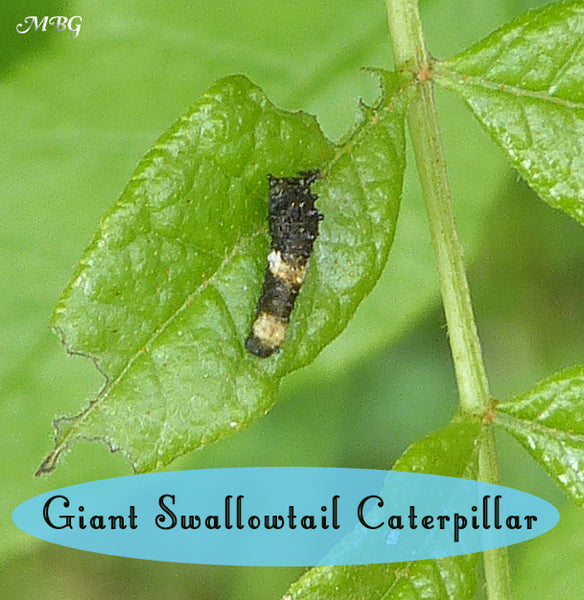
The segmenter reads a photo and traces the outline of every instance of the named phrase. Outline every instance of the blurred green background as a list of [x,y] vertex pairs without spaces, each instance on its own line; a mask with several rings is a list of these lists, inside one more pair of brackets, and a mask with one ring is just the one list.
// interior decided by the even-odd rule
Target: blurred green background
[[[302,569],[215,567],[144,562],[55,547],[25,535],[10,522],[11,511],[28,497],[64,485],[130,473],[125,461],[99,444],[78,444],[49,479],[35,480],[33,474],[51,443],[53,417],[78,412],[100,388],[100,377],[88,360],[68,357],[47,325],[52,309],[106,209],[116,200],[139,159],[165,129],[220,76],[244,72],[281,108],[314,112],[328,135],[337,140],[352,123],[358,98],[375,99],[375,82],[358,71],[361,66],[392,66],[383,0],[292,0],[141,1],[121,0],[115,3],[38,1],[5,3],[0,9],[0,212],[0,382],[0,428],[2,491],[0,499],[0,580],[5,598],[175,598],[279,598]],[[363,304],[347,331],[308,368],[285,379],[279,401],[269,415],[238,435],[175,462],[173,469],[224,466],[304,465],[388,468],[408,444],[448,422],[456,407],[456,390],[422,200],[410,162],[395,246],[379,286]],[[520,392],[556,370],[584,361],[580,325],[584,320],[584,231],[567,217],[546,207],[506,165],[495,147],[455,99],[437,91],[458,221],[465,249],[475,309],[493,394],[499,399]],[[517,598],[580,599],[584,583],[584,514],[569,504],[520,448],[507,437],[500,436],[503,483],[541,496],[557,505],[563,518],[551,534],[511,549]],[[430,50],[438,57],[449,57],[527,9],[549,3],[530,0],[429,0],[421,2]],[[79,38],[52,30],[17,35],[15,27],[27,16],[80,15],[83,21]]]

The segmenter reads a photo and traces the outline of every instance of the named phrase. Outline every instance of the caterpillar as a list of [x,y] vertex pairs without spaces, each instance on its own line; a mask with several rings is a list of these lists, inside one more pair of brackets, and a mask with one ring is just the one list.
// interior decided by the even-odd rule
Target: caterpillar
[[267,265],[262,289],[256,308],[255,319],[245,345],[249,352],[261,358],[267,357],[278,351],[284,341],[289,321],[296,299],[305,280],[309,259],[312,253],[314,244],[319,232],[319,223],[324,217],[314,206],[318,196],[311,192],[311,185],[322,176],[319,170],[299,172],[299,177],[276,177],[268,174],[269,188],[269,230],[271,238],[271,247],[267,259]]

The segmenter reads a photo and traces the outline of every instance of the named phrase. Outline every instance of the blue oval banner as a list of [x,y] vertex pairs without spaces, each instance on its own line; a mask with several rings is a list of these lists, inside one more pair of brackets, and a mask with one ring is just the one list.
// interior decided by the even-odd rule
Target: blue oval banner
[[217,469],[154,473],[88,482],[41,494],[23,503],[13,511],[13,523],[31,535],[56,544],[104,554],[160,561],[249,566],[302,566],[371,564],[438,558],[482,551],[518,543],[541,535],[556,525],[560,514],[549,502],[516,490],[475,481],[414,473],[353,469],[281,467]]

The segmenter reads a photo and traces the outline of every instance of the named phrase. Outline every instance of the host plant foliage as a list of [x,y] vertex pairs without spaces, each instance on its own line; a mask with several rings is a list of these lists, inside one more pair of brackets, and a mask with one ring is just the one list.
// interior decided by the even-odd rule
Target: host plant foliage
[[[56,446],[38,471],[51,472],[60,454],[78,438],[97,439],[124,453],[138,473],[160,468],[185,453],[236,431],[265,414],[274,403],[281,377],[311,362],[342,330],[378,278],[386,262],[396,226],[405,164],[404,128],[407,120],[428,211],[460,395],[460,408],[451,425],[410,447],[394,468],[498,481],[493,426],[499,426],[517,438],[572,499],[584,504],[584,365],[556,374],[519,397],[500,402],[490,399],[454,220],[432,91],[436,83],[460,95],[512,164],[546,202],[584,223],[584,1],[561,2],[526,14],[451,60],[436,61],[427,53],[416,0],[386,0],[397,72],[373,71],[382,84],[378,105],[361,107],[355,127],[338,146],[325,138],[313,116],[278,110],[256,86],[240,75],[219,81],[159,139],[138,166],[121,198],[105,217],[56,308],[52,323],[69,352],[89,356],[106,379],[103,389],[80,415],[57,420]],[[268,175],[289,176],[318,168],[323,177],[313,185],[324,219],[282,351],[261,360],[244,349],[264,273],[269,243],[267,224]],[[476,555],[404,564],[312,569],[290,588],[287,598],[471,599],[476,591]],[[483,556],[489,598],[511,597],[506,551],[496,550]]]

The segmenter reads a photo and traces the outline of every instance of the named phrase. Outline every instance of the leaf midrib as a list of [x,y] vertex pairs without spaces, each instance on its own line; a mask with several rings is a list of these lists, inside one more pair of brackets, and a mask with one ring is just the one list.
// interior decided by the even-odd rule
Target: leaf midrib
[[458,71],[454,69],[449,69],[446,63],[437,63],[434,72],[434,80],[443,87],[457,91],[462,91],[463,95],[467,96],[464,92],[465,88],[475,88],[484,91],[502,93],[512,96],[547,102],[558,107],[569,109],[584,110],[584,102],[577,102],[549,95],[547,92],[539,92],[509,84],[494,81],[484,77],[469,75]]
[[[139,358],[148,352],[156,341],[181,314],[190,307],[196,297],[202,293],[212,282],[217,275],[225,268],[244,246],[261,233],[263,225],[257,224],[249,233],[240,237],[215,270],[209,277],[201,282],[193,292],[189,293],[183,302],[164,322],[161,326],[155,327],[154,331],[147,341],[135,352],[131,355],[117,376],[113,379],[106,373],[100,370],[106,379],[103,387],[94,401],[75,418],[75,424],[71,426],[64,438],[60,440],[54,450],[55,454],[64,448],[68,439],[72,437],[90,412],[108,397],[111,392],[117,387]],[[90,358],[97,359],[93,355],[87,354]]]
[[[569,441],[582,444],[584,449],[584,434],[575,433],[558,428],[548,426],[547,424],[513,415],[501,410],[497,410],[495,417],[495,422],[510,433],[514,430],[521,429],[527,436],[531,432],[550,437],[554,437],[563,441]],[[512,424],[515,424],[515,428],[512,428]]]

